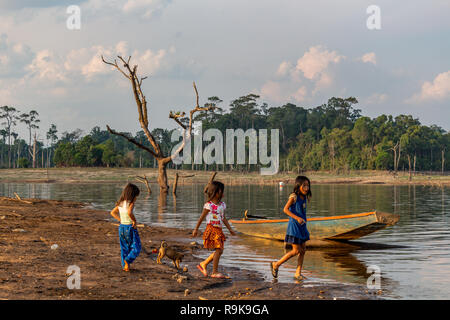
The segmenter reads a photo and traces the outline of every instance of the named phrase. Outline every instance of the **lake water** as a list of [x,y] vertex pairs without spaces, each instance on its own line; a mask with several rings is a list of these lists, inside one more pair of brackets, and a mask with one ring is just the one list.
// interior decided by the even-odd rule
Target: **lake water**
[[[397,299],[450,299],[450,187],[363,185],[312,185],[313,198],[308,207],[307,216],[327,216],[365,212],[376,210],[399,214],[400,218],[398,224],[362,238],[358,242],[389,245],[376,248],[370,246],[349,250],[337,249],[307,250],[304,262],[304,274],[309,278],[304,282],[304,286],[325,282],[366,285],[368,277],[367,267],[373,265],[380,268],[382,297]],[[165,204],[158,197],[158,186],[150,185],[157,192],[148,197],[144,186],[135,211],[138,222],[153,225],[188,228],[194,228],[204,203],[203,185],[179,185],[176,200],[170,193]],[[22,197],[89,202],[95,208],[111,210],[120,194],[124,184],[49,184],[3,183],[0,187],[0,195],[13,196],[15,191]],[[263,186],[226,186],[224,200],[227,204],[227,218],[242,218],[244,210],[248,209],[250,214],[277,218],[286,217],[281,211],[293,187]],[[220,265],[228,266],[235,265],[262,273],[267,280],[272,280],[268,266],[269,261],[278,260],[284,253],[283,242],[240,236],[228,238]],[[279,270],[279,282],[292,282],[296,264],[292,259]],[[195,240],[201,244],[201,237]]]

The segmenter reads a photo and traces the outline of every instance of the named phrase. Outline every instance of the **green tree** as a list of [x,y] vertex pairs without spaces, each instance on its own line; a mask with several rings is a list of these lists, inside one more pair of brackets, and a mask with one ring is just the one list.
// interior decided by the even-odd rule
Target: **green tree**
[[70,142],[59,142],[55,150],[54,161],[57,167],[69,167],[74,165],[75,163],[75,149],[74,145]]
[[19,120],[19,116],[18,115],[19,111],[13,107],[4,106],[0,108],[0,119],[5,119],[6,122],[1,123],[4,125],[6,125],[6,129],[8,134],[8,168],[11,168],[11,136],[13,132],[12,130],[17,124],[17,120]]

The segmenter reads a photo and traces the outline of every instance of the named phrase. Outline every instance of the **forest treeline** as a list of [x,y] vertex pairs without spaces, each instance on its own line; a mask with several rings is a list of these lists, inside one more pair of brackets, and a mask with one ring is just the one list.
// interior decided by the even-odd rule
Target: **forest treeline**
[[[194,120],[202,123],[203,132],[209,128],[219,129],[225,137],[226,129],[279,129],[280,171],[327,170],[331,171],[361,169],[432,171],[450,171],[450,161],[446,161],[450,155],[450,133],[435,125],[427,126],[422,124],[410,115],[393,116],[384,114],[374,118],[362,116],[360,109],[354,108],[358,102],[356,98],[330,98],[327,103],[313,108],[300,107],[290,103],[277,107],[270,107],[265,103],[259,103],[259,95],[249,94],[232,101],[227,112],[221,106],[223,101],[217,97],[209,97],[205,105],[216,107],[214,112],[199,112]],[[43,138],[37,134],[39,127],[39,115],[37,111],[22,112],[13,107],[3,106],[0,110],[1,127],[0,132],[0,168],[49,167],[93,167],[97,166],[114,167],[157,167],[154,159],[145,151],[138,148],[121,137],[111,134],[105,129],[96,126],[88,133],[84,135],[80,129],[70,132],[59,133],[55,124],[50,125]],[[259,165],[215,165],[183,164],[176,168],[204,170],[257,170]],[[151,132],[160,144],[164,152],[168,153],[177,142],[170,142],[172,130],[157,128]],[[151,148],[142,130],[135,134],[125,133],[147,147]],[[19,125],[25,126],[29,134],[27,140],[18,136],[16,130]],[[172,162],[169,167],[176,167]]]

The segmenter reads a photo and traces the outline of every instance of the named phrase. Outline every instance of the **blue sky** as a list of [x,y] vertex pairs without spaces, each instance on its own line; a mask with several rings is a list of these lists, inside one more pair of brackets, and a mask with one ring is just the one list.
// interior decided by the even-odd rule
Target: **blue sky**
[[[0,104],[14,106],[22,111],[37,110],[41,116],[41,139],[51,123],[57,124],[59,132],[81,128],[86,134],[95,124],[105,128],[106,124],[120,131],[136,132],[139,128],[136,109],[129,84],[121,74],[101,63],[100,54],[110,57],[130,54],[142,73],[150,76],[144,83],[144,89],[149,101],[150,127],[176,127],[168,117],[169,110],[189,111],[195,100],[191,82],[196,81],[201,102],[214,94],[224,100],[223,107],[227,108],[232,99],[250,93],[261,94],[261,101],[275,107],[289,102],[306,107],[314,107],[326,102],[332,96],[346,97],[355,96],[364,115],[374,117],[383,114],[411,114],[425,124],[436,124],[450,131],[450,2],[445,0],[377,1],[356,0],[336,1],[276,1],[146,0],[24,1],[0,0]],[[81,9],[81,30],[68,30],[66,25],[68,5],[79,5]],[[381,11],[381,30],[369,30],[365,24],[369,16],[365,11],[369,5],[377,5]]]

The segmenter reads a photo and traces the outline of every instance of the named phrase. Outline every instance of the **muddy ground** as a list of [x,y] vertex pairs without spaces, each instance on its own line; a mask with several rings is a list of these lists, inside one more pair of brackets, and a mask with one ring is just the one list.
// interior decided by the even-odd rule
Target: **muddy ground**
[[[195,267],[199,260],[192,254],[204,249],[200,246],[201,238],[190,239],[191,230],[146,226],[142,225],[138,227],[143,247],[142,253],[132,265],[132,270],[128,273],[121,270],[117,225],[106,211],[87,209],[82,203],[32,199],[15,200],[7,198],[0,198],[0,299],[177,299],[261,299],[265,300],[284,299],[334,299],[335,297],[351,299],[377,299],[376,295],[359,286],[335,284],[326,284],[313,287],[305,287],[300,283],[274,283],[265,281],[261,275],[253,272],[236,268],[219,269],[229,275],[231,279],[221,279],[205,278]],[[170,261],[164,258],[162,264],[156,264],[156,254],[151,251],[158,248],[161,240],[166,240],[169,244],[185,254],[182,267],[187,266],[187,272],[177,271]],[[67,283],[68,278],[72,279],[67,270],[70,265],[79,266],[81,274],[81,289],[68,289]],[[55,244],[59,246],[55,249],[50,248]],[[186,277],[179,281],[180,276]],[[190,244],[195,240],[197,244]]]

